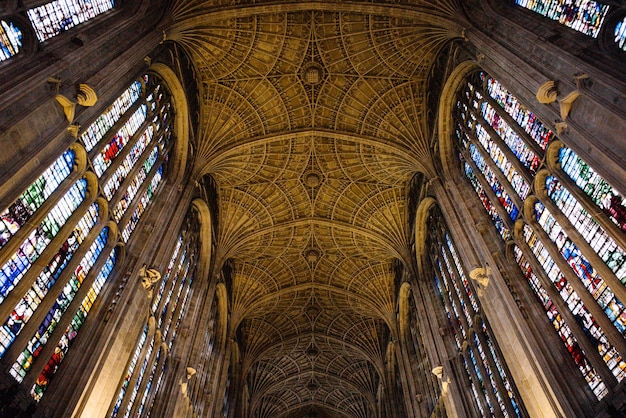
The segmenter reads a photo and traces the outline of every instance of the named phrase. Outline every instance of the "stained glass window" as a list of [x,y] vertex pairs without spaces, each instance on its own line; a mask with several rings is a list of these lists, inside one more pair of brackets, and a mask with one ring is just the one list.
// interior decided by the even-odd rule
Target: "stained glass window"
[[[515,259],[560,339],[598,400],[610,393],[605,379],[613,375],[619,383],[625,378],[626,365],[616,347],[620,347],[619,334],[626,335],[626,309],[618,294],[626,283],[626,253],[620,244],[626,223],[626,199],[571,150],[556,140],[555,134],[498,81],[481,72],[473,75],[459,92],[455,120],[455,137],[461,163],[467,178],[489,214],[496,228],[505,240],[514,239],[513,254]],[[524,221],[520,236],[502,233],[504,224],[510,231],[514,221]],[[544,180],[542,190],[533,192],[529,185],[536,184],[534,177],[541,172]],[[547,164],[545,157],[547,151],[559,156],[555,165]],[[534,208],[531,214],[515,210],[521,205]]]
[[626,16],[622,20],[617,23],[614,32],[614,39],[617,45],[621,50],[626,51]]
[[18,54],[22,46],[22,33],[18,27],[12,22],[8,22],[4,20],[0,20],[0,62],[8,59]]
[[[31,390],[31,394],[35,400],[39,401],[68,351],[78,335],[78,332],[83,324],[94,302],[103,286],[110,274],[115,264],[117,256],[117,249],[113,249],[90,289],[72,318],[71,322],[57,344],[52,354]],[[72,282],[64,288],[64,292],[58,297],[62,299],[61,305],[61,309],[66,309],[82,283],[81,274],[72,275]],[[28,349],[18,356],[18,361],[31,356]],[[48,329],[52,332],[58,323],[58,319],[54,324],[49,325]],[[21,370],[21,365],[13,365],[16,369]],[[97,258],[96,251],[90,257]],[[98,248],[104,245],[97,242]],[[86,276],[88,272],[81,272]],[[108,232],[106,229],[102,233]]]
[[0,250],[8,242],[31,217],[34,213],[51,195],[58,187],[65,178],[73,171],[75,155],[74,151],[68,150],[60,157],[40,176],[26,189],[14,203],[0,213]]
[[[155,341],[154,335],[150,335],[148,324],[140,337],[111,413],[112,417],[122,416],[126,417],[137,416],[147,413],[150,409],[152,404],[149,400],[152,393],[156,392],[160,385],[167,366],[167,353],[174,349],[177,330],[186,312],[193,281],[195,270],[197,264],[196,259],[199,255],[198,222],[195,215],[189,214],[174,248],[166,270],[160,282],[155,290],[150,310],[156,327],[161,333],[163,343],[159,346]],[[135,383],[132,388],[128,387],[133,379]]]
[[[0,358],[7,357],[9,372],[17,381],[31,384],[31,394],[37,402],[42,398],[82,327],[105,283],[111,275],[118,255],[111,240],[119,238],[110,235],[109,227],[101,227],[107,220],[120,223],[123,240],[127,242],[163,180],[173,142],[173,110],[169,91],[156,76],[145,76],[128,86],[114,102],[81,133],[78,141],[39,176],[11,205],[0,213],[0,305],[10,293],[19,291],[19,295],[11,295],[12,304],[7,317],[0,319]],[[168,290],[169,304],[173,306],[186,306],[191,278],[184,269],[192,264],[183,264],[182,274],[176,269],[176,291]],[[175,308],[162,326],[172,345],[184,309]],[[76,155],[79,151],[91,160],[90,168],[77,173]],[[153,373],[158,386],[159,369],[150,362],[145,373]],[[107,202],[94,196],[97,180]],[[100,219],[103,213],[109,213],[109,219]],[[163,348],[158,345],[153,353]]]
[[483,416],[487,410],[490,415],[522,416],[519,398],[504,366],[487,325],[480,315],[481,309],[473,288],[453,242],[447,231],[447,228],[438,209],[434,209],[429,219],[428,227],[429,231],[428,244],[430,259],[433,266],[434,282],[446,315],[446,320],[453,335],[456,348],[463,353],[463,362],[467,378],[474,394],[477,408]]
[[38,7],[27,10],[27,14],[32,24],[38,39],[42,42],[93,18],[113,8],[114,6],[114,0],[55,0]]
[[608,6],[596,1],[588,0],[516,0],[516,4],[545,16],[566,26],[590,36],[597,37],[604,19],[608,11]]
[[87,180],[81,179],[67,192],[63,196],[60,200],[49,212],[39,225],[25,239],[15,253],[12,254],[9,259],[3,266],[0,272],[0,283],[2,283],[0,290],[0,303],[5,299],[8,294],[17,284],[64,225],[65,223],[85,198],[87,186]]
[[81,135],[81,139],[87,151],[91,151],[96,145],[122,116],[126,113],[133,104],[137,102],[142,90],[142,85],[140,81],[135,81],[127,90],[123,92],[121,96],[86,129]]
[[70,261],[80,245],[85,239],[97,220],[98,212],[98,205],[94,203],[89,209],[78,223],[68,238],[63,243],[57,252],[39,275],[31,287],[18,303],[0,330],[0,358],[12,342],[32,316],[37,308],[48,292],[56,282],[65,267]]

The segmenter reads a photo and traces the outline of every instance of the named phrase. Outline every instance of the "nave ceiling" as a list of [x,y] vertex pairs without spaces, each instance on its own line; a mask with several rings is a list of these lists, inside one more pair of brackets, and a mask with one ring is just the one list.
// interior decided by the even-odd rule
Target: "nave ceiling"
[[460,36],[459,7],[455,0],[395,2],[249,2],[177,0],[172,5],[170,26],[165,36],[181,45],[193,60],[201,86],[200,130],[194,148],[194,179],[209,173],[217,183],[219,215],[217,265],[228,262],[232,267],[229,337],[238,336],[241,365],[248,387],[252,417],[298,417],[314,413],[321,417],[362,418],[373,416],[378,389],[385,372],[387,342],[396,332],[396,265],[409,262],[408,184],[417,172],[434,178],[433,132],[427,120],[428,82],[436,56],[452,39]]

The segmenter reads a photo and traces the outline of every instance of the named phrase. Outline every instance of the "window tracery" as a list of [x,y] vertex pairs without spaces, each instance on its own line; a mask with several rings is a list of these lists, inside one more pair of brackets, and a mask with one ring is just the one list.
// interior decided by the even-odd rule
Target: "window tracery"
[[[164,178],[169,153],[173,145],[173,111],[169,92],[157,75],[147,75],[132,83],[80,136],[78,141],[52,163],[11,205],[0,212],[0,314],[4,316],[0,330],[0,358],[17,382],[30,385],[32,397],[39,402],[49,386],[120,256],[116,245],[118,225],[124,242],[128,240]],[[168,332],[175,333],[179,321],[174,318],[167,323]],[[181,305],[186,293],[176,293],[176,302]],[[87,157],[92,161],[89,169],[86,165]],[[102,190],[104,197],[97,197],[98,190]]]
[[600,28],[610,7],[599,2],[591,0],[516,0],[516,4],[540,14],[573,29],[595,38],[599,35]]
[[[626,377],[626,363],[622,358],[626,328],[626,313],[622,302],[626,280],[626,253],[622,246],[624,242],[625,200],[620,194],[570,149],[557,140],[553,132],[496,80],[482,71],[470,77],[457,96],[456,135],[459,157],[467,177],[504,240],[512,243],[512,255],[572,359],[596,397],[600,400],[609,393],[609,388]],[[480,149],[480,165],[476,161],[472,148]],[[473,170],[466,170],[471,163]]]
[[522,412],[515,390],[501,361],[486,321],[482,319],[480,304],[476,296],[473,285],[470,281],[438,208],[433,210],[428,222],[428,244],[430,260],[433,267],[434,282],[457,348],[462,354],[462,363],[478,409],[483,416],[488,415],[521,416]]
[[56,0],[28,10],[27,14],[32,24],[38,39],[42,42],[91,19],[113,8],[115,4],[114,0]]
[[18,54],[22,47],[22,43],[23,35],[21,30],[11,21],[0,20],[0,62],[4,61]]
[[[154,401],[154,395],[160,387],[167,365],[167,355],[173,349],[176,342],[176,335],[180,324],[186,314],[200,250],[199,231],[199,219],[191,212],[187,217],[174,248],[165,273],[155,289],[150,309],[150,318],[139,339],[111,412],[111,417],[138,415],[150,410]],[[157,341],[156,333],[161,335]]]

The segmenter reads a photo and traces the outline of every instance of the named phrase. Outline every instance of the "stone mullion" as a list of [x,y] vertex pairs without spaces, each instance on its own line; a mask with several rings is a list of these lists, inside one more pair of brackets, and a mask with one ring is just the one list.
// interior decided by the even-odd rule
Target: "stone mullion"
[[[518,208],[524,207],[522,201],[516,190],[514,189],[505,175],[493,160],[488,152],[473,133],[468,133],[468,135],[487,165],[492,171],[511,199]],[[465,150],[464,155],[470,158],[469,150]],[[472,163],[475,163],[472,158]]]
[[[502,108],[498,102],[494,100],[482,85],[480,93],[481,93],[483,97],[482,100],[487,102],[506,123],[540,159],[542,158],[545,152],[537,143],[518,123],[506,110]],[[491,127],[487,122],[487,126],[492,129]]]
[[[31,371],[25,378],[22,384],[29,388],[35,383],[37,376],[31,372],[34,370],[38,370],[38,366],[42,368],[51,357],[58,342],[67,329],[73,319],[76,312],[81,305],[85,297],[91,288],[106,261],[109,257],[111,250],[115,247],[116,241],[115,237],[109,236],[108,240],[100,255],[87,276],[81,284],[72,301],[63,314],[52,333],[48,337],[48,342],[33,363],[31,367]],[[68,355],[74,352],[69,351]]]
[[[491,140],[507,158],[514,168],[516,169],[517,173],[523,177],[529,185],[532,185],[532,177],[528,170],[505,142],[484,117],[480,111],[468,105],[469,112],[476,117],[476,123],[483,127],[488,134]],[[469,132],[466,126],[461,125],[475,143],[482,145],[473,131]],[[533,148],[533,151],[540,158],[543,152],[537,154]],[[497,114],[501,116],[500,113]]]
[[[163,337],[172,340],[173,336],[173,328],[178,320],[181,311],[184,307],[185,297],[188,288],[193,284],[189,282],[189,277],[194,275],[194,269],[197,264],[198,257],[197,234],[193,234],[188,247],[189,248],[187,261],[183,269],[183,271],[187,270],[187,273],[181,278],[181,282],[176,286],[174,288],[173,296],[176,294],[176,306],[169,305],[166,313],[167,323],[165,326],[167,330],[167,336]],[[193,233],[190,229],[187,234],[191,234]],[[178,289],[180,289],[180,294],[177,294]],[[188,270],[185,268],[189,266]]]
[[610,288],[621,301],[626,301],[626,288],[612,271],[583,237],[556,205],[547,195],[545,187],[543,188],[536,187],[540,200],[549,210],[552,215],[569,237],[581,251],[584,256],[588,259],[593,266],[600,274]]
[[[117,170],[124,162],[126,158],[130,153],[133,148],[138,142],[146,131],[152,124],[148,119],[126,145],[122,149],[120,153],[115,158],[113,162],[103,173],[98,182],[104,187]],[[146,159],[153,147],[157,143],[158,139],[153,130],[153,136],[135,164],[129,171],[126,177],[120,184],[117,190],[113,195],[110,200],[112,207],[119,199],[120,191],[125,190],[128,185],[130,179],[134,178],[137,168],[141,166]]]
[[[482,172],[476,165],[466,149],[462,151],[463,156],[472,169],[476,178],[482,187],[489,200],[498,213],[504,224],[510,230],[514,229],[511,220],[510,215],[502,205],[492,188],[485,178]],[[523,206],[517,208],[521,212]]]
[[[45,249],[37,259],[33,262],[28,270],[12,290],[7,295],[0,305],[0,318],[4,319],[8,317],[19,302],[35,282],[38,276],[48,265],[53,257],[58,253],[61,246],[68,238],[80,220],[87,212],[89,208],[96,200],[95,184],[91,184],[88,180],[84,199],[69,217],[53,239],[49,242]],[[91,243],[90,237],[92,237],[91,233],[98,228],[99,223],[102,224],[102,213],[106,214],[106,207],[101,207],[104,202],[99,202],[98,213],[92,229],[79,246],[82,247]],[[48,296],[52,290],[59,287],[55,285],[60,281],[68,267],[80,251],[80,247],[73,255],[70,261],[56,281],[54,286],[48,292],[46,296]],[[31,317],[30,322],[34,319]]]
[[[139,375],[143,364],[151,344],[156,337],[156,330],[154,317],[150,317],[153,321],[152,325],[148,319],[148,332],[142,348],[136,362],[131,378],[126,389],[118,412],[118,416],[122,417],[126,416],[126,411],[130,403],[133,391],[139,380]],[[130,354],[129,360],[126,366],[127,371],[133,358],[135,350],[132,350]],[[136,398],[132,401],[134,405],[140,393],[138,388]],[[118,398],[113,398],[113,404],[117,399]],[[153,352],[156,345],[156,341],[153,347]],[[121,388],[115,394],[119,394]]]
[[571,269],[569,265],[562,256],[541,226],[535,220],[530,220],[529,224],[541,242],[563,274],[597,322],[611,343],[621,353],[626,353],[626,341],[623,336],[609,319],[605,312],[601,309],[597,302],[589,292],[575,273]]
[[[454,319],[455,311],[453,308],[455,306],[450,298],[450,294],[455,292],[448,291],[445,285],[440,277],[440,281],[442,289],[441,294],[444,300],[445,305],[450,316],[449,321],[450,321],[455,332],[459,339],[459,344],[463,344],[461,343],[468,338],[462,330],[467,331],[468,327],[463,312],[459,312],[459,315],[456,319],[462,323],[462,326],[459,326],[458,322]],[[448,275],[444,272],[448,271],[444,268],[440,269],[446,277],[449,279]],[[457,345],[456,349],[461,349]]]
[[[460,351],[463,358],[466,373],[469,373],[470,380],[468,390],[469,388],[470,398],[473,398],[475,402],[479,403],[484,413],[491,412],[486,398],[487,394],[486,385],[484,394],[480,384],[481,380],[479,379],[468,351],[472,349],[466,339]],[[478,396],[473,396],[471,388],[472,382]],[[494,408],[495,412],[500,408]]]
[[[421,280],[417,282],[418,292],[412,292],[414,299],[419,296],[421,303],[416,303],[418,310],[419,325],[425,328],[427,334],[432,336],[433,342],[428,339],[424,340],[426,350],[432,350],[433,366],[437,364],[441,365],[444,372],[441,379],[435,389],[437,393],[436,400],[441,398],[450,414],[456,414],[461,417],[469,415],[476,407],[468,405],[472,402],[465,394],[462,388],[469,388],[469,383],[460,360],[460,350],[454,341],[454,337],[450,338],[443,336],[449,332],[447,325],[448,319],[444,308],[439,301],[433,301],[437,296],[438,291],[432,279],[427,282]],[[432,273],[432,267],[425,267],[428,271],[422,272],[429,278]],[[446,320],[446,325],[440,325],[439,317]],[[445,381],[448,385],[447,390],[442,389]],[[431,320],[429,312],[435,312]]]
[[[451,251],[446,242],[445,241],[441,244],[452,269],[453,269],[456,275],[455,277],[459,279],[454,281],[456,283],[462,298],[468,311],[468,313],[472,319],[478,312],[475,310],[467,292],[465,291],[465,287],[463,281],[461,277],[461,273],[465,273],[459,271],[458,267],[455,262]],[[471,289],[471,284],[468,283],[468,285]],[[473,291],[474,295],[477,292]],[[468,322],[469,325],[469,319]]]
[[[494,407],[494,411],[497,411],[496,416],[503,414],[499,409],[499,404],[495,395],[495,389],[492,385],[485,368],[482,363],[482,359],[471,337],[473,333],[474,324],[469,325],[469,321],[465,316],[459,295],[453,285],[454,281],[446,267],[443,270],[447,278],[449,285],[455,291],[450,291],[457,305],[462,312],[459,312],[466,333],[465,340],[474,353],[474,357],[483,377],[483,384],[486,389]],[[459,274],[451,254],[444,239],[442,232],[443,225],[438,224],[438,246],[443,249],[450,263],[450,268],[453,268],[458,278]],[[473,317],[476,313],[473,309],[471,304],[466,299],[466,306],[469,314],[473,322]],[[466,293],[460,290],[464,288],[459,289],[459,293]],[[460,283],[456,283],[458,287]],[[498,408],[495,407],[498,404]]]
[[[495,417],[504,417],[504,413],[501,409],[501,406],[496,395],[497,389],[493,385],[491,378],[481,356],[478,348],[472,336],[475,334],[475,329],[473,328],[468,331],[468,346],[471,351],[475,360],[475,365],[479,370],[483,378],[482,383],[486,392],[485,396],[489,398],[493,407]],[[494,376],[493,369],[491,376]],[[483,351],[487,357],[485,352],[483,346]]]
[[[158,169],[164,161],[167,154],[167,152],[160,153],[160,155],[136,193],[133,199],[127,208],[126,211],[118,223],[120,227],[120,232],[124,231],[135,210],[139,203],[140,198],[147,189],[151,183],[154,176]],[[161,180],[159,190],[162,189],[167,180],[164,172],[164,176]]]
[[[67,281],[72,275],[93,243],[105,225],[96,223],[83,242],[65,267],[53,286],[49,290],[45,297],[40,303],[29,320],[3,356],[2,363],[10,362],[9,369],[19,354],[30,340],[49,311],[56,302],[57,296]],[[11,304],[12,308],[16,305]],[[38,358],[33,364],[37,363]],[[24,295],[23,293],[20,300]]]
[[[80,180],[85,173],[85,170],[73,170],[59,185],[56,189],[16,233],[0,250],[0,267],[4,265],[19,248],[32,232],[33,230],[37,228],[48,214],[77,181]],[[31,183],[23,189],[25,190],[33,183]],[[53,242],[49,242],[47,250]],[[3,306],[6,302],[6,298],[2,303]],[[70,219],[67,220],[66,225],[69,223]],[[78,212],[78,207],[77,209],[74,213]]]
[[[145,93],[142,93],[138,99],[133,103],[125,113],[121,115],[117,122],[115,122],[111,128],[104,133],[102,137],[93,147],[88,153],[89,159],[90,161],[97,155],[98,155],[103,148],[112,138],[127,122],[134,113],[138,110],[140,106],[145,104],[147,107]],[[134,136],[138,136],[138,133],[143,132],[150,122],[150,118],[149,117],[150,113],[148,108],[146,119],[139,128]],[[92,122],[92,123],[105,112],[108,107],[105,107],[102,111]],[[84,145],[83,141],[80,140],[81,144]],[[118,99],[114,99],[112,104]]]
[[153,349],[148,360],[144,373],[141,380],[137,395],[133,402],[129,416],[133,416],[137,415],[139,406],[140,406],[143,395],[145,393],[148,382],[152,373],[153,368],[158,367],[158,363],[155,365],[156,358],[162,350],[162,337],[161,330],[157,326],[155,334]]
[[[157,326],[159,329],[163,329],[167,320],[167,315],[169,312],[169,308],[162,318],[161,313],[167,302],[167,294],[171,291],[173,295],[178,283],[178,279],[185,280],[178,275],[182,275],[185,267],[189,262],[188,258],[189,256],[189,241],[185,240],[182,244],[170,271],[171,272],[165,274],[162,280],[167,280],[161,294],[155,292],[153,299],[159,298],[157,306],[154,309],[154,305],[152,302],[150,305],[151,312],[155,315],[157,322]],[[184,254],[186,258],[185,262],[179,270],[179,265]]]
[[587,336],[583,333],[569,308],[556,289],[551,281],[547,276],[526,242],[522,240],[519,245],[526,259],[530,264],[533,271],[548,294],[553,304],[555,304],[560,314],[576,339],[585,352],[587,358],[591,365],[600,376],[607,386],[607,388],[614,387],[617,382],[598,352],[597,347],[593,347]]
[[[484,321],[481,315],[477,314],[474,320],[475,326],[474,331],[479,340],[488,363],[495,381],[497,389],[501,396],[507,413],[509,416],[513,417],[517,415],[512,406],[511,399],[508,394],[508,390],[505,385],[499,369],[496,364],[493,353],[489,348],[489,345],[486,338],[485,326],[483,322]],[[512,386],[512,393],[519,399],[518,395]],[[504,364],[500,365],[504,368]]]
[[155,368],[155,374],[144,405],[144,409],[142,411],[142,415],[147,416],[152,413],[155,404],[159,399],[159,391],[162,396],[169,396],[171,393],[165,393],[164,389],[166,388],[164,385],[158,386],[159,379],[164,378],[168,370],[163,370],[165,363],[172,360],[171,355],[165,341],[161,342],[160,350],[161,354]]
[[[621,248],[626,248],[626,234],[620,230],[618,226],[610,220],[608,216],[604,214],[600,208],[592,201],[590,197],[585,194],[567,174],[560,169],[560,167],[556,168],[550,167],[550,172],[570,193],[593,218],[615,241]],[[553,199],[547,198],[551,201]]]
[[[452,267],[455,271],[458,279],[457,284],[462,290],[461,292],[470,316],[472,316],[473,327],[474,331],[478,337],[483,348],[483,352],[491,370],[499,392],[503,398],[504,403],[508,413],[512,416],[516,415],[514,410],[512,409],[509,398],[504,398],[504,396],[508,391],[505,387],[494,360],[493,360],[491,352],[487,348],[486,340],[482,334],[482,330],[476,331],[477,326],[476,317],[480,318],[482,323],[482,318],[479,313],[475,311],[467,293],[464,290],[461,275],[455,262],[451,252],[447,245],[443,245],[444,250]],[[480,358],[479,353],[475,349],[475,357],[477,360]]]
[[[445,263],[442,259],[443,272],[446,277],[449,284],[450,292],[454,301],[460,310],[459,314],[465,331],[468,332],[473,325],[469,322],[473,320],[473,316],[476,314],[464,291],[464,287],[453,279]],[[439,232],[438,237],[438,244],[440,251],[444,251],[450,263],[450,268],[453,268],[458,278],[459,274],[444,237]],[[458,294],[461,293],[467,309],[467,313],[471,319],[467,318],[461,302],[461,296]],[[438,224],[438,227],[443,228],[443,225]],[[468,337],[466,334],[465,338],[467,341]],[[457,287],[459,287],[458,293],[457,291]],[[454,284],[458,285],[455,288]]]

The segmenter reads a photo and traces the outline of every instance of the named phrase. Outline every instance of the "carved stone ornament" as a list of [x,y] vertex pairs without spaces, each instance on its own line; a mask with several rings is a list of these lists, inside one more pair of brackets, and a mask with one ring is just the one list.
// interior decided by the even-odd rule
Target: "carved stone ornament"
[[161,278],[161,273],[154,269],[147,269],[145,263],[139,271],[139,278],[141,279],[142,287],[148,291],[148,297],[151,298],[152,296],[152,290],[155,284],[159,282]]
[[74,121],[76,106],[79,105],[86,107],[90,107],[95,105],[98,99],[94,89],[86,84],[79,84],[78,91],[76,95],[76,101],[74,101],[61,94],[56,94],[55,98],[62,107],[66,118],[70,124]]
[[536,97],[539,102],[543,104],[548,104],[552,103],[556,100],[559,93],[557,89],[557,83],[553,80],[547,80],[544,84],[540,86],[536,94]]
[[442,366],[438,366],[432,369],[432,373],[441,381],[442,388],[441,395],[444,396],[447,394],[450,381],[450,379],[449,378],[443,379],[443,368]]
[[470,273],[470,277],[474,282],[477,288],[478,297],[482,297],[484,291],[488,287],[490,279],[491,274],[491,270],[488,266],[473,269]]
[[561,119],[564,121],[568,116],[571,110],[572,105],[575,100],[581,95],[579,91],[574,90],[562,99],[559,100],[560,111]]

